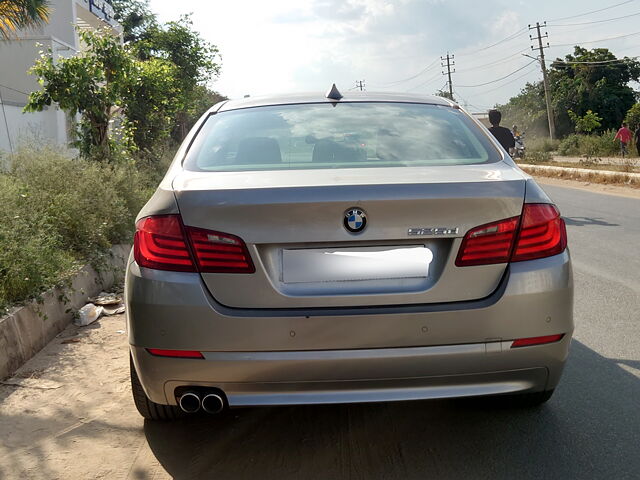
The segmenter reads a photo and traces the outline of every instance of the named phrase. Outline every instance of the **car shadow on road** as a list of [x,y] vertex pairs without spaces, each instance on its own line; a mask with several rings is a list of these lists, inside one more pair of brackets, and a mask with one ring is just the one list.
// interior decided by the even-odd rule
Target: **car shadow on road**
[[567,225],[580,227],[583,226],[597,226],[616,227],[620,225],[618,224],[610,223],[600,218],[590,217],[575,216],[573,217],[563,217]]
[[[563,379],[553,398],[543,407],[532,409],[503,408],[483,400],[430,401],[378,404],[269,408],[233,410],[222,416],[194,418],[175,423],[145,422],[144,431],[152,452],[169,474],[176,478],[294,478],[298,479],[353,478],[373,479],[474,478],[633,478],[640,469],[640,416],[638,412],[640,385],[638,377],[620,367],[616,361],[603,357],[575,340]],[[144,472],[134,472],[137,478],[145,478]]]

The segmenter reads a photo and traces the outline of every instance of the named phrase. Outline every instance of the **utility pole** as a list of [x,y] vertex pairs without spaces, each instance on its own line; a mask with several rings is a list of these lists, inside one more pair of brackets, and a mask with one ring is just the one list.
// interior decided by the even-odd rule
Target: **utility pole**
[[451,74],[456,72],[454,68],[453,73],[451,69],[455,64],[453,61],[455,55],[447,53],[446,57],[441,57],[441,65],[443,68],[446,67],[446,71],[441,72],[448,77],[448,87],[451,101],[454,99],[453,94],[453,90]]
[[365,88],[364,80],[359,80],[361,81],[356,81],[355,84],[356,84],[355,87],[360,89],[360,91],[363,91]]
[[[538,51],[543,77],[543,82],[548,119],[549,131],[550,139],[553,140],[555,136],[555,125],[553,113],[551,105],[551,100],[549,90],[546,65],[544,53],[544,49],[550,47],[548,42],[544,46],[542,40],[548,37],[548,33],[545,31],[544,37],[541,33],[541,25],[537,21],[535,26],[529,25],[529,30],[536,30],[537,37],[530,35],[531,41],[538,40],[538,47],[531,46],[532,51]],[[546,22],[544,22],[542,26],[546,27]]]

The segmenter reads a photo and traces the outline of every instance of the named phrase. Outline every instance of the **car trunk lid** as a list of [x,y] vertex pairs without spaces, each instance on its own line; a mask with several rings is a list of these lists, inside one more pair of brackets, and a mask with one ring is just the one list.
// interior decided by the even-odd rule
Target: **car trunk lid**
[[[173,184],[184,225],[237,235],[246,242],[257,271],[251,274],[208,273],[201,276],[213,297],[223,305],[236,308],[309,308],[454,302],[484,298],[494,291],[505,271],[506,264],[455,267],[455,258],[465,232],[474,227],[501,219],[521,215],[526,182],[520,171],[503,162],[496,164],[434,167],[418,167],[235,172],[180,172]],[[362,233],[352,233],[345,228],[345,213],[355,209],[366,214],[366,225]]]

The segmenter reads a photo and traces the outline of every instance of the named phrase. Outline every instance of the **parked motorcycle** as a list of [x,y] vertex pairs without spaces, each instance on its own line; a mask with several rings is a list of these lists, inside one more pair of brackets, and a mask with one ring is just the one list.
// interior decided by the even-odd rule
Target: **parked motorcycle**
[[522,133],[518,135],[514,135],[515,144],[514,151],[514,157],[517,158],[521,159],[525,158],[525,151],[524,136],[524,132],[522,132]]

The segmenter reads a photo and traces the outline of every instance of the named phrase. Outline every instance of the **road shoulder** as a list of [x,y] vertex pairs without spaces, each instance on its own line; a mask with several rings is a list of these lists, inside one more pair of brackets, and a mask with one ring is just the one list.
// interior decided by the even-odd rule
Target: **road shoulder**
[[540,185],[549,185],[570,188],[597,193],[617,196],[638,199],[640,199],[640,189],[625,186],[601,184],[581,181],[539,176],[533,176]]

